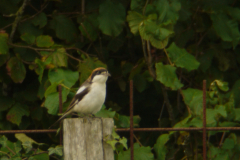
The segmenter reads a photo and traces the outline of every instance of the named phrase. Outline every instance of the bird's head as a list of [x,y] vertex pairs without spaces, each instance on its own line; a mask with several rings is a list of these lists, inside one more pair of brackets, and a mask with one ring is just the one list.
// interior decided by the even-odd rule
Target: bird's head
[[91,74],[90,77],[89,76],[91,82],[93,83],[97,82],[98,83],[105,83],[110,75],[107,69],[100,67],[95,69],[94,69]]

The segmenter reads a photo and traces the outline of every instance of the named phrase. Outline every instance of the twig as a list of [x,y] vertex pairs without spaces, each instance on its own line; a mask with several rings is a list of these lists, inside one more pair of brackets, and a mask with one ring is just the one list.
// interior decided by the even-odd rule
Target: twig
[[172,67],[173,65],[173,63],[171,61],[165,48],[163,48],[164,52],[166,55],[169,62]]
[[31,49],[37,51],[54,51],[54,49],[40,48],[35,48],[30,46],[26,46],[14,44],[10,42],[8,44],[15,47],[22,48],[26,48]]
[[12,42],[13,37],[15,33],[17,26],[20,21],[25,8],[27,4],[27,1],[29,0],[24,0],[22,5],[17,12],[16,15],[15,21],[13,22],[12,29],[11,34],[10,32],[9,42]]
[[133,135],[135,139],[141,147],[142,146],[143,146],[139,140],[135,135],[134,133]]
[[222,135],[220,142],[218,147],[220,148],[222,145],[224,138],[226,134],[226,133],[225,131]]
[[163,111],[163,110],[165,106],[165,101],[164,101],[162,106],[160,114],[158,120],[159,126],[157,127],[161,127],[161,125],[160,124]]
[[0,152],[1,153],[6,154],[10,159],[11,157],[8,153],[1,151]]
[[81,60],[76,58],[71,55],[67,53],[66,54],[66,55],[75,60],[81,62]]
[[7,146],[6,147],[14,156],[16,153],[14,151]]

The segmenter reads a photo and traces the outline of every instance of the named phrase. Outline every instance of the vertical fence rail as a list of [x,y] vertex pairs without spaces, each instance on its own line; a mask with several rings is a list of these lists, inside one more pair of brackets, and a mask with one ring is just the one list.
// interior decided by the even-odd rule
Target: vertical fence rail
[[206,155],[206,148],[207,150],[206,141],[206,80],[203,80],[203,160],[206,160],[207,156]]
[[[62,86],[60,85],[58,85],[59,99],[59,113],[62,113]],[[63,133],[61,128],[59,136],[60,140],[59,141],[60,145],[64,144],[62,142]],[[60,129],[61,127],[61,122],[59,125]]]
[[134,160],[134,150],[133,146],[134,148],[133,143],[133,80],[130,80],[130,142],[131,156],[131,160]]

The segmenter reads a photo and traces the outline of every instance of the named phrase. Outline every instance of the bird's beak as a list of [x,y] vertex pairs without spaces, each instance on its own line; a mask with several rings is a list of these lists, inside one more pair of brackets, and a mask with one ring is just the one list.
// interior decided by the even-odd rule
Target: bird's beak
[[107,74],[110,78],[111,74],[107,72]]

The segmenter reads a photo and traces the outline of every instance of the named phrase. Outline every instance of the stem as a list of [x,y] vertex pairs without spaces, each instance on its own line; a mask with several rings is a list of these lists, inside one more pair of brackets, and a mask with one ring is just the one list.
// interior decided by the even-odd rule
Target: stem
[[12,29],[9,40],[9,42],[12,42],[13,37],[15,33],[17,26],[20,21],[22,17],[22,15],[27,4],[28,0],[24,0],[22,5],[17,12],[16,15],[15,21],[13,22]]
[[174,66],[169,57],[167,52],[165,48],[163,48],[164,51],[171,66]]

